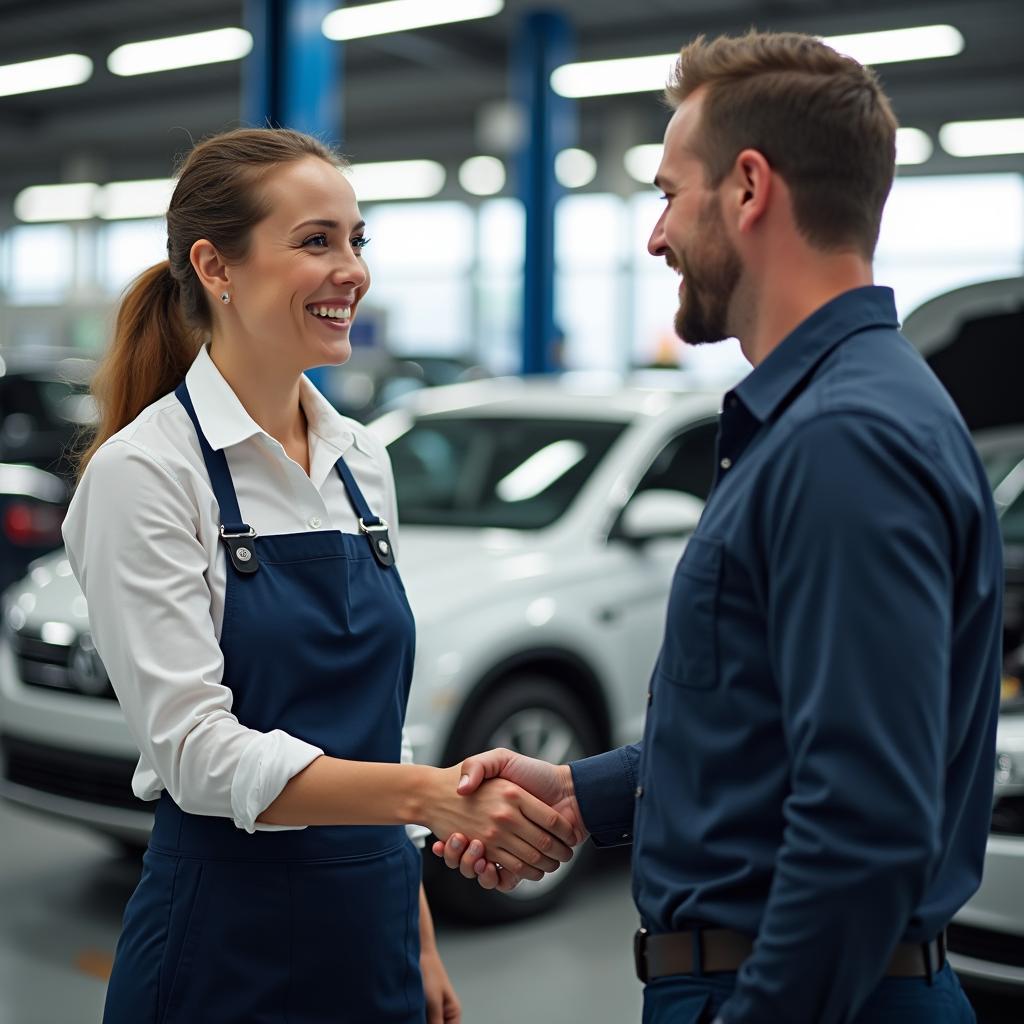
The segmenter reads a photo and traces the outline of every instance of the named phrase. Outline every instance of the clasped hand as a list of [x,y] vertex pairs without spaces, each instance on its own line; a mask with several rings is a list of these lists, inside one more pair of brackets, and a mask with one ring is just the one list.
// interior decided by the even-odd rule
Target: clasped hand
[[[562,830],[555,832],[561,841],[574,847],[588,837],[575,795],[571,772],[567,765],[555,765],[499,748],[466,759],[462,764],[457,790],[461,799],[469,799],[502,782],[512,784],[526,796],[536,800],[553,818],[548,819],[568,826],[568,834]],[[450,832],[446,841],[436,841],[432,848],[435,855],[442,857],[449,868],[458,869],[464,877],[476,879],[482,888],[508,892],[524,879],[536,881],[541,878],[540,863],[527,857],[509,857],[500,852],[494,855],[486,834],[470,829],[461,829]],[[557,848],[548,847],[544,870],[551,871],[558,867],[558,862],[546,867]],[[529,804],[534,823],[540,824],[535,816],[540,813],[535,804]],[[569,856],[556,858],[563,862],[572,857],[566,846]]]
[[479,855],[517,879],[537,880],[573,857],[571,846],[576,843],[576,828],[569,818],[513,781],[499,777],[496,770],[486,782],[482,772],[473,776],[474,784],[470,786],[465,780],[464,767],[457,765],[441,772],[443,790],[434,801],[432,817],[427,823],[435,835],[447,837],[449,842],[465,835],[473,836],[480,850]]

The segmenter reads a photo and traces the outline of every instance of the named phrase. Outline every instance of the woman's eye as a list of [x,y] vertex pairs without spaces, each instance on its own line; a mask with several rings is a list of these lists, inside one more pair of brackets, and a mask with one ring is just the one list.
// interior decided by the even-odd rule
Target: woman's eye
[[327,236],[322,233],[310,237],[303,242],[303,246],[312,245],[319,247],[327,247]]
[[356,252],[359,252],[367,246],[371,239],[368,237],[360,236],[352,238],[351,243]]

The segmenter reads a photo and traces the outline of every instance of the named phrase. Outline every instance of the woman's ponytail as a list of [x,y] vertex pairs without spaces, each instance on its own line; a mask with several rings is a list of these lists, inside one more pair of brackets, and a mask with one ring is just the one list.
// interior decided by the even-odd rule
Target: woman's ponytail
[[202,343],[201,333],[187,324],[181,305],[178,285],[172,276],[168,261],[163,261],[148,269],[132,282],[122,300],[118,311],[114,337],[92,381],[92,392],[98,407],[99,417],[94,436],[79,458],[78,469],[79,477],[98,447],[134,419],[146,406],[174,389],[184,378]]

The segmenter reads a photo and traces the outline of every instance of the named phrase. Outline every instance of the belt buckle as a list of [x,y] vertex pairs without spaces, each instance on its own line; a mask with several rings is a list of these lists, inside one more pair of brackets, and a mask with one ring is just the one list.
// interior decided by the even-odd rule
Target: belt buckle
[[648,934],[647,929],[641,927],[634,934],[633,950],[636,975],[643,984],[648,984],[648,971],[646,951],[646,942]]

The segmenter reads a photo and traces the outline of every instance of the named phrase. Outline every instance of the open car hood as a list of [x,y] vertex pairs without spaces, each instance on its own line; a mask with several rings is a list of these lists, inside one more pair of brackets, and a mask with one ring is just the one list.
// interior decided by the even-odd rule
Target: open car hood
[[903,325],[903,333],[919,350],[952,396],[972,432],[985,429],[1024,423],[1024,276],[966,286],[936,297],[913,311]]

